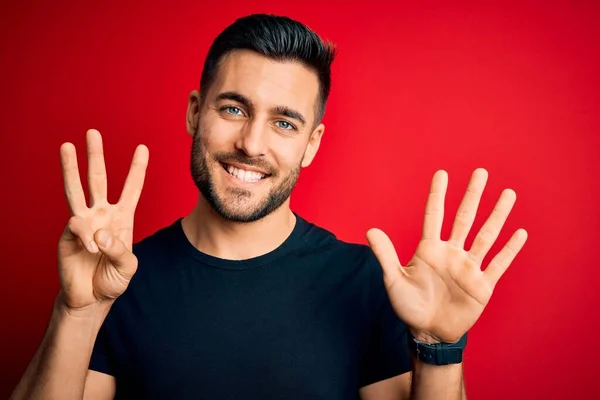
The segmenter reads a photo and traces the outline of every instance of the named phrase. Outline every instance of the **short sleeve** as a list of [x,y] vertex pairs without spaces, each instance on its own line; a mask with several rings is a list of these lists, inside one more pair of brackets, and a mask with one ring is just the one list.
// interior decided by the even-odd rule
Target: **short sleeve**
[[98,333],[92,352],[89,369],[110,375],[115,376],[114,357],[110,344],[107,331],[107,322],[106,318]]
[[383,274],[380,264],[371,251],[369,258],[369,264],[371,280],[372,322],[371,332],[365,352],[359,378],[359,387],[361,387],[411,371],[412,363],[407,343],[407,326],[396,314],[391,305],[383,281]]

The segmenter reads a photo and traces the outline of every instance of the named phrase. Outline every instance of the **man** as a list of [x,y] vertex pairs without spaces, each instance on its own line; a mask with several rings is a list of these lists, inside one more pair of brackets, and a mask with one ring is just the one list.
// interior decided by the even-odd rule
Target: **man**
[[88,132],[90,206],[85,203],[73,144],[65,143],[61,150],[65,189],[72,216],[58,244],[58,257],[61,286],[44,340],[13,395],[13,399],[43,398],[78,399],[142,398],[147,399],[457,399],[464,398],[462,358],[467,332],[483,311],[496,283],[526,241],[526,232],[519,229],[482,273],[481,262],[496,239],[516,199],[514,192],[506,189],[468,252],[463,248],[488,176],[484,169],[475,170],[459,210],[448,242],[440,239],[447,174],[440,170],[434,176],[426,209],[422,240],[408,266],[402,267],[387,235],[375,228],[367,233],[370,247],[346,243],[290,211],[289,199],[301,169],[312,164],[325,129],[321,122],[330,88],[330,68],[335,50],[300,23],[284,17],[254,15],[237,20],[216,38],[205,61],[199,90],[190,93],[186,127],[192,138],[191,172],[201,196],[193,212],[132,246],[134,212],[142,189],[148,157],[147,147],[138,146],[118,204],[108,204],[101,136],[95,129]]

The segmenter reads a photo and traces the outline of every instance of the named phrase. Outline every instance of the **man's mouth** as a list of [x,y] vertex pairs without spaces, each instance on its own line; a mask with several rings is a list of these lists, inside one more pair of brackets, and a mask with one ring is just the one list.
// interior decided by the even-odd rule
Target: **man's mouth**
[[220,163],[221,165],[229,174],[238,179],[245,182],[254,183],[259,181],[271,175],[265,173],[251,170],[247,169],[243,169],[243,167],[239,166],[235,166],[228,164],[224,163]]

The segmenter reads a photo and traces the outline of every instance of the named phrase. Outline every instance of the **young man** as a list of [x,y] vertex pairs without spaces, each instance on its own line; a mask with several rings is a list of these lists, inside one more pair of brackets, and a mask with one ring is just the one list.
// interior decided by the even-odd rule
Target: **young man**
[[14,393],[13,399],[37,398],[84,399],[138,398],[157,399],[453,399],[463,398],[462,357],[467,332],[481,314],[499,278],[526,241],[526,232],[519,229],[483,273],[479,268],[515,202],[515,192],[506,190],[469,251],[462,250],[488,176],[485,170],[475,170],[448,241],[440,241],[447,176],[443,170],[435,174],[428,201],[422,239],[409,265],[401,266],[388,237],[374,229],[367,234],[371,247],[346,243],[290,211],[289,198],[302,168],[310,165],[317,152],[325,128],[321,122],[330,88],[330,68],[335,52],[304,25],[284,17],[254,15],[237,20],[215,39],[205,62],[199,90],[190,93],[186,127],[193,139],[190,170],[201,195],[193,212],[132,246],[134,213],[144,181],[149,150],[138,146],[119,203],[109,205],[101,137],[97,131],[88,130],[90,208],[83,194],[73,144],[65,143],[61,148],[66,193],[72,216],[60,240],[58,260],[61,286],[45,338]]

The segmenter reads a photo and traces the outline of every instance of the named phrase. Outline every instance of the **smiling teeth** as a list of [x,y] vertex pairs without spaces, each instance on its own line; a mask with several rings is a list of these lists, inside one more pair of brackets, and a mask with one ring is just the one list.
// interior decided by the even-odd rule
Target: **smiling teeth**
[[227,170],[230,174],[243,181],[248,182],[257,182],[263,178],[264,178],[264,174],[259,173],[254,171],[248,171],[236,168],[230,165],[227,165]]

